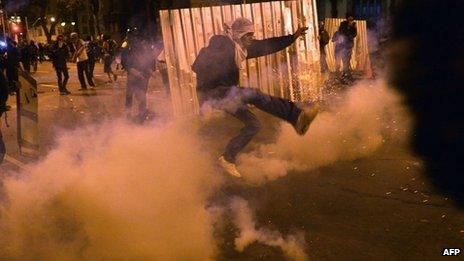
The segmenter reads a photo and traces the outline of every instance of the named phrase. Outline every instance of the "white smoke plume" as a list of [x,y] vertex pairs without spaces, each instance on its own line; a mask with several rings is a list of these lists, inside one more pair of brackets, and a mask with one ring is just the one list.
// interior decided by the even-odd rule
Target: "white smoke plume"
[[192,126],[181,123],[172,123],[165,126],[138,127],[120,122],[104,124],[75,131],[60,138],[57,147],[42,162],[30,167],[30,174],[16,175],[3,181],[7,199],[0,209],[0,259],[30,260],[34,259],[55,260],[112,260],[116,259],[165,260],[208,260],[214,258],[215,245],[212,233],[211,216],[204,207],[208,197],[219,181],[211,163],[211,158],[191,132]]
[[248,204],[248,202],[241,198],[235,198],[231,200],[231,208],[234,215],[234,222],[240,230],[240,236],[235,239],[235,246],[237,251],[242,252],[246,247],[255,242],[257,242],[271,246],[280,247],[289,258],[299,261],[308,259],[308,257],[304,250],[305,244],[304,236],[301,234],[287,236],[283,237],[279,232],[269,230],[265,228],[257,228],[253,214],[253,213]]
[[409,122],[406,112],[402,105],[402,99],[396,92],[388,88],[384,81],[379,80],[374,83],[361,82],[347,90],[340,99],[329,101],[328,110],[321,112],[313,122],[307,134],[302,137],[298,136],[290,125],[285,123],[281,127],[280,132],[275,143],[262,145],[256,150],[239,156],[239,169],[247,180],[252,183],[258,183],[269,180],[273,180],[286,175],[290,171],[305,171],[331,164],[338,161],[348,161],[368,156],[377,150],[387,141],[404,139],[408,136]]

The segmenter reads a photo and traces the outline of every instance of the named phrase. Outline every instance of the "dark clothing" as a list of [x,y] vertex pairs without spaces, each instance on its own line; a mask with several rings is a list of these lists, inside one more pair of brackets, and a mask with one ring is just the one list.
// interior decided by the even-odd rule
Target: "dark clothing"
[[125,105],[127,109],[132,108],[133,100],[134,96],[138,104],[138,112],[139,116],[146,115],[147,111],[147,100],[146,95],[148,87],[149,78],[140,79],[129,74],[127,79],[126,98]]
[[97,43],[92,41],[90,41],[89,43],[88,41],[87,48],[88,62],[89,72],[92,79],[94,75],[94,70],[96,61],[100,55],[99,54],[100,50]]
[[6,153],[6,148],[5,144],[3,140],[3,137],[0,129],[0,165],[3,161]]
[[34,44],[29,44],[28,49],[29,47],[30,59],[30,63],[32,66],[35,73],[37,71],[38,55],[39,51],[37,46]]
[[[197,74],[197,90],[201,92],[207,92],[216,88],[219,86],[235,86],[239,84],[239,69],[235,61],[235,47],[234,43],[229,37],[222,35],[215,35],[210,39],[209,46],[201,49],[197,58],[192,66],[193,71]],[[254,40],[253,44],[247,49],[247,59],[268,55],[281,50],[287,47],[293,43],[294,38],[291,34],[290,36],[277,37],[261,40]],[[224,95],[224,93],[220,94],[216,92],[219,96]]]
[[20,60],[24,70],[25,71],[29,73],[30,72],[31,56],[29,45],[24,45],[20,47]]
[[88,68],[91,80],[92,78],[93,80],[94,74],[95,65],[96,61],[95,58],[90,58],[89,56],[88,63]]
[[349,25],[348,21],[343,21],[340,25],[339,30],[338,30],[343,37],[344,39],[343,43],[344,47],[349,48],[353,48],[354,44],[354,39],[357,35],[357,30],[355,22],[353,25]]
[[328,33],[324,28],[320,28],[319,31],[319,38],[320,56],[320,60],[321,72],[324,72],[328,71],[328,66],[326,58],[327,55],[326,54],[325,48],[328,43],[329,43],[330,39],[330,37]]
[[[349,25],[348,21],[343,21],[340,25],[338,32],[337,30],[338,36],[337,34],[335,52],[337,62],[341,57],[343,65],[343,71],[347,72],[350,68],[351,57],[352,55],[352,50],[354,46],[354,39],[357,35],[357,31],[356,24]],[[335,34],[334,37],[335,39]]]
[[57,75],[58,81],[59,91],[62,92],[67,92],[67,90],[66,86],[69,79],[68,67],[56,67],[55,70]]
[[56,68],[65,68],[67,65],[67,58],[68,60],[70,54],[69,51],[68,45],[64,43],[60,48],[57,42],[56,44],[52,47],[50,55],[52,60],[53,66]]
[[93,82],[92,77],[89,70],[89,65],[88,60],[84,60],[84,61],[77,62],[77,64],[78,78],[82,89],[87,89],[85,78],[87,78],[87,81],[90,86],[94,87],[95,85]]
[[67,92],[67,88],[66,87],[69,77],[69,75],[67,65],[67,60],[69,57],[69,49],[67,45],[65,43],[60,47],[58,43],[55,43],[51,50],[50,56],[51,59],[57,75],[59,91],[62,92]]
[[18,88],[17,83],[19,80],[19,74],[18,72],[20,64],[20,53],[17,47],[14,46],[10,44],[8,44],[7,51],[7,57],[5,64],[6,77],[8,82],[8,86],[10,91],[15,90]]
[[107,54],[105,54],[103,59],[104,65],[104,73],[111,73],[112,71],[111,66],[114,60],[115,59],[111,56]]
[[231,87],[226,97],[232,97],[226,99],[226,103],[232,102],[235,105],[229,106],[226,104],[212,104],[215,108],[223,110],[241,121],[245,126],[241,129],[239,134],[230,140],[226,148],[224,155],[225,159],[230,162],[235,163],[237,154],[244,148],[259,131],[261,128],[261,124],[253,112],[248,108],[247,103],[255,106],[259,109],[277,117],[292,124],[295,124],[301,111],[293,102],[280,98],[271,96],[263,93],[255,88]]
[[[295,124],[301,111],[293,102],[284,99],[271,96],[263,93],[257,89],[238,87],[239,81],[239,69],[235,59],[235,44],[229,37],[221,35],[215,35],[211,39],[208,47],[201,49],[199,54],[192,67],[197,76],[197,88],[200,99],[200,104],[210,101],[213,107],[223,110],[240,120],[245,125],[237,136],[230,140],[223,155],[227,161],[234,163],[236,159],[236,155],[245,147],[261,128],[260,122],[246,105],[251,104],[262,110],[290,123]],[[254,40],[252,44],[247,50],[247,59],[254,58],[270,54],[281,50],[287,47],[293,43],[296,38],[292,35],[287,36],[271,38],[263,40]]]
[[[131,109],[133,101],[133,97],[135,97],[138,103],[138,113],[141,120],[147,113],[147,109],[146,94],[148,89],[148,85],[151,74],[154,68],[154,56],[150,55],[150,51],[144,43],[139,43],[135,42],[137,43],[132,44],[128,52],[128,57],[126,67],[128,73],[126,93],[126,109]],[[140,78],[133,74],[132,69],[140,73],[142,77]]]

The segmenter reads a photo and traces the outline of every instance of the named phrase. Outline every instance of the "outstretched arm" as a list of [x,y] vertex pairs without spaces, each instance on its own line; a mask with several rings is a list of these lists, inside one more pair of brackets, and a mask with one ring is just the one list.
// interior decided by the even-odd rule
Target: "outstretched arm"
[[249,59],[267,55],[280,51],[291,45],[295,40],[302,36],[306,33],[307,27],[299,27],[294,34],[280,37],[275,37],[262,40],[254,40],[250,47],[248,47],[247,52],[247,59]]

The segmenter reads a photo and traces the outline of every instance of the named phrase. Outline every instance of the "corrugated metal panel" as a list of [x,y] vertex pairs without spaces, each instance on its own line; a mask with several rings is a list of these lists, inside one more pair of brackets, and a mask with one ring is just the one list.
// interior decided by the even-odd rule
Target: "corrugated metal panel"
[[[353,52],[351,62],[351,68],[358,71],[363,71],[365,72],[370,71],[371,65],[369,55],[368,47],[367,30],[366,21],[362,20],[356,20],[357,32],[357,37],[355,38]],[[335,18],[325,18],[325,27],[331,39],[329,43],[326,47],[327,55],[327,61],[330,71],[335,71],[336,65],[334,50],[334,45],[332,42],[332,38],[334,34],[338,29],[341,23],[345,19]]]
[[183,115],[197,113],[199,109],[196,93],[196,86],[195,74],[191,71],[191,66],[199,50],[208,44],[211,35],[223,33],[223,23],[232,21],[239,17],[246,17],[254,22],[257,39],[286,35],[294,32],[299,25],[309,26],[307,36],[286,50],[269,56],[248,60],[246,70],[241,71],[241,85],[253,88],[258,88],[266,93],[298,101],[317,99],[321,93],[320,86],[319,54],[317,36],[317,20],[315,0],[298,0],[296,1],[277,1],[260,3],[236,5],[227,5],[174,10],[166,10],[160,11],[161,23],[173,106],[175,115]]

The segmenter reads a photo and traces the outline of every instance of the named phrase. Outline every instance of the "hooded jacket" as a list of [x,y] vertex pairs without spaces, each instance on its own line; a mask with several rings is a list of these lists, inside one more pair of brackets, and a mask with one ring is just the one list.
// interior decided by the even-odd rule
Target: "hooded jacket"
[[[197,90],[202,94],[212,98],[223,98],[230,87],[235,86],[239,84],[239,68],[235,59],[235,44],[230,37],[223,35],[215,35],[211,37],[208,46],[201,49],[195,61],[192,66],[192,70],[197,74]],[[271,54],[279,51],[291,45],[295,40],[294,34],[285,36],[269,38],[264,40],[253,40],[252,44],[247,49],[247,54],[246,59],[254,58]]]

